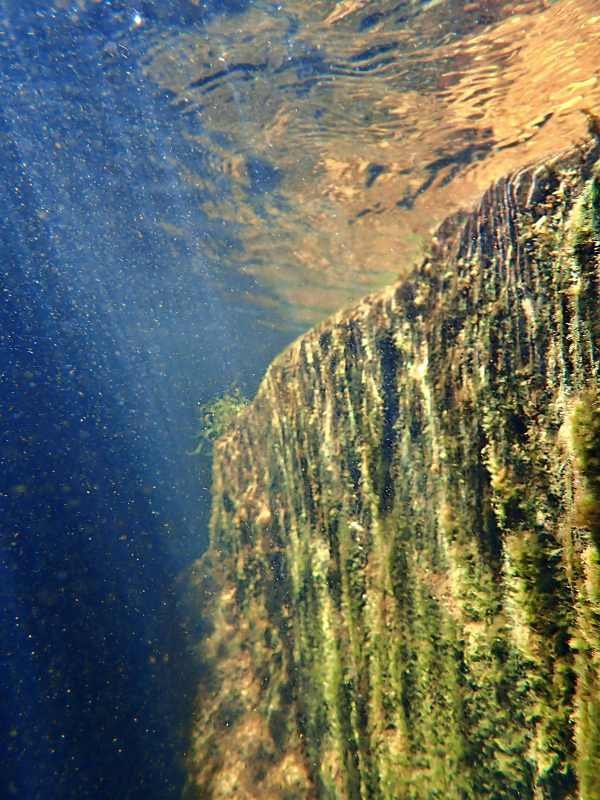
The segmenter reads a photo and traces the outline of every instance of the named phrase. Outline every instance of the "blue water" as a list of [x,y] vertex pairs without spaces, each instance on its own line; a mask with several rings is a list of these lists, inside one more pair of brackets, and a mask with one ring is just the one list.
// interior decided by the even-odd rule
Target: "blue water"
[[[0,290],[0,491],[2,527],[0,535],[0,691],[1,742],[7,755],[0,762],[0,797],[48,800],[178,797],[183,783],[180,756],[193,695],[195,665],[189,649],[197,636],[178,577],[205,548],[210,480],[208,459],[192,459],[197,406],[235,382],[252,394],[267,363],[291,336],[284,332],[265,336],[253,308],[242,301],[252,281],[219,275],[219,264],[201,257],[207,235],[229,248],[236,246],[230,230],[201,216],[197,191],[184,182],[178,164],[203,174],[203,156],[185,140],[183,121],[142,73],[138,63],[153,34],[169,26],[200,26],[210,13],[236,13],[244,4],[141,3],[89,2],[87,10],[48,11],[47,4],[19,1],[0,3]],[[159,227],[160,220],[198,231],[182,244]],[[277,177],[256,164],[257,192]],[[143,15],[144,27],[135,27],[134,15]]]

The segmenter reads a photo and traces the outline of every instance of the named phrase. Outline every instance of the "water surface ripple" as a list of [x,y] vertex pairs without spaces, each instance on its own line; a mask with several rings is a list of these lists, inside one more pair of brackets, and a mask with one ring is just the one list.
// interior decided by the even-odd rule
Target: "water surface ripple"
[[187,136],[208,154],[208,174],[188,174],[188,181],[204,193],[203,212],[236,232],[236,246],[224,254],[216,240],[207,243],[221,263],[256,276],[302,324],[308,324],[409,269],[433,226],[457,207],[471,204],[489,182],[508,170],[565,147],[585,136],[589,111],[599,106],[600,18],[595,0],[547,0],[404,3],[393,2],[369,3],[358,0],[272,3],[256,0],[235,16],[216,16],[201,28],[164,32],[144,59],[146,72],[166,90],[186,124]]

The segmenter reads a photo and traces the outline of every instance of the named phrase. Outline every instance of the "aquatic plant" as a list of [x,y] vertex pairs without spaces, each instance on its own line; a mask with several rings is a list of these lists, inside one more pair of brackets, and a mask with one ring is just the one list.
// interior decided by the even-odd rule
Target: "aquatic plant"
[[190,455],[200,455],[208,448],[212,447],[213,442],[229,430],[242,410],[248,406],[249,400],[243,394],[238,386],[234,385],[230,389],[210,401],[199,406],[200,429],[197,435],[198,443]]
[[597,547],[600,545],[600,398],[595,388],[590,388],[580,395],[573,411],[571,421],[573,444],[577,470],[582,479],[576,504],[576,522],[590,531]]

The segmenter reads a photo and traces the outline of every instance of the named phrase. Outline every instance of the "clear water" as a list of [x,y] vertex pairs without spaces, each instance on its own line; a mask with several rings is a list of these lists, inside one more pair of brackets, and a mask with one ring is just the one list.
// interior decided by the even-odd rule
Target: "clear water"
[[0,796],[45,800],[179,797],[183,780],[181,761],[196,675],[192,647],[200,633],[185,596],[185,569],[205,548],[210,496],[210,459],[189,457],[197,429],[197,407],[235,383],[251,396],[271,358],[307,325],[407,270],[434,225],[508,169],[563,147],[585,135],[588,111],[597,108],[600,21],[591,2],[367,2],[360,0],[199,2],[3,0],[0,4],[0,224],[1,228],[0,375],[2,528],[0,532],[0,721],[4,755],[0,762]]

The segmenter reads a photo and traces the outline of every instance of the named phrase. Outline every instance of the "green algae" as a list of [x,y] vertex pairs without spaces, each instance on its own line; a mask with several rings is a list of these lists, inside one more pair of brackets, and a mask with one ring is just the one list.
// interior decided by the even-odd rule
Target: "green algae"
[[[592,800],[600,795],[600,406],[598,400],[598,191],[593,163],[598,154],[594,145],[493,186],[471,215],[446,225],[443,238],[407,284],[373,296],[298,341],[272,365],[253,405],[215,446],[215,491],[211,548],[204,563],[217,588],[205,611],[213,630],[202,646],[208,672],[219,677],[202,686],[198,702],[200,739],[189,760],[190,786],[203,798],[321,798],[363,800]],[[243,713],[231,718],[231,687],[241,683]],[[223,717],[231,724],[213,736]]]
[[198,412],[200,425],[200,429],[197,436],[198,442],[191,455],[199,455],[212,446],[213,441],[225,434],[233,425],[239,414],[248,406],[249,402],[238,387],[234,385],[228,391],[208,402],[199,406]]

